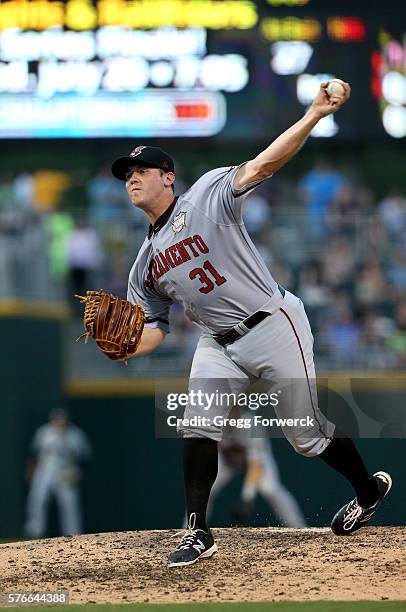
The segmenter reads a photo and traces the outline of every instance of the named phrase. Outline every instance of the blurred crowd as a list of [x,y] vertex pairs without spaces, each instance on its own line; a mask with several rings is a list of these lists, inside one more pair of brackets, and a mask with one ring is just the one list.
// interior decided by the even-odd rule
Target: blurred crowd
[[[298,180],[278,175],[265,182],[246,198],[245,215],[246,226],[255,244],[278,282],[301,297],[308,313],[315,338],[315,349],[318,368],[326,370],[403,369],[406,362],[406,197],[395,188],[379,200],[363,182],[321,159]],[[13,176],[0,175],[0,297],[17,297],[68,301],[75,317],[82,311],[71,296],[81,294],[88,288],[100,288],[125,296],[128,272],[146,233],[147,223],[142,213],[129,205],[124,186],[112,177],[108,166],[104,166],[88,180],[82,179],[79,190],[76,178],[65,172],[45,169]],[[172,310],[172,332],[165,343],[167,355],[175,352],[189,359],[195,345],[198,329],[186,320],[180,309],[175,306]],[[176,182],[176,192],[180,193],[188,187],[188,181],[181,179]],[[199,168],[189,183],[209,168]]]

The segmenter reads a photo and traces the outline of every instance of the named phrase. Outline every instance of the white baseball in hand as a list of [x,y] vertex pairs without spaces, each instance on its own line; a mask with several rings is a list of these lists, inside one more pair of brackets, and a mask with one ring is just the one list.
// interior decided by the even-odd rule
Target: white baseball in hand
[[328,95],[331,96],[331,95],[342,96],[345,94],[344,82],[342,80],[338,79],[334,79],[330,81],[329,81],[328,85],[326,89]]

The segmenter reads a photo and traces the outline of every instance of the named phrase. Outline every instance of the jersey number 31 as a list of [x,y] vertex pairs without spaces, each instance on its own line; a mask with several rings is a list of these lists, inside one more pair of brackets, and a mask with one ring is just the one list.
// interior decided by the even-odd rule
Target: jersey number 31
[[[197,277],[201,281],[202,285],[199,289],[200,292],[206,294],[212,291],[215,287],[215,285],[219,286],[225,283],[227,279],[219,274],[210,262],[206,260],[203,265],[203,268],[194,268],[189,274],[189,278],[192,280]],[[208,275],[207,272],[214,278],[214,283]]]

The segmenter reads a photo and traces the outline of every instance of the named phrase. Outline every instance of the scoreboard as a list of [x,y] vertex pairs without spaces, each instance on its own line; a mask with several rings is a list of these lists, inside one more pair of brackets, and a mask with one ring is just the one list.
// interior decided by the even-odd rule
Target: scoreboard
[[391,140],[406,137],[406,9],[401,2],[391,3],[391,10],[382,2],[310,0],[83,0],[5,0],[0,2],[0,138],[136,137],[216,137],[222,140],[261,139],[275,136],[303,114],[317,91],[321,81],[336,77],[352,83],[352,99],[339,114],[322,119],[312,133],[312,137],[346,140]]

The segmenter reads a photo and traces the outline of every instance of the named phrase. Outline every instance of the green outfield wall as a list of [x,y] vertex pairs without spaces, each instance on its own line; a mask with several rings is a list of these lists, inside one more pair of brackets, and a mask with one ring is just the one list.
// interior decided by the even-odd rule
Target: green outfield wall
[[23,522],[26,494],[25,474],[30,442],[33,432],[47,417],[50,410],[62,403],[62,372],[61,325],[58,315],[52,321],[46,318],[50,313],[42,315],[40,305],[33,318],[22,313],[18,301],[8,302],[8,315],[3,313],[0,319],[0,335],[3,349],[0,360],[1,382],[0,441],[0,537],[12,537],[21,534]]
[[[42,316],[17,314],[0,317],[0,331],[7,351],[3,350],[1,359],[2,395],[0,418],[0,538],[21,537],[28,486],[24,476],[30,441],[36,428],[47,420],[48,413],[54,406],[65,405],[70,411],[73,421],[86,431],[93,445],[93,457],[85,471],[81,486],[86,532],[180,527],[183,515],[183,489],[181,465],[181,441],[174,439],[157,439],[155,435],[154,399],[151,393],[153,386],[142,381],[138,384],[102,381],[63,381],[63,365],[61,344],[62,320],[47,320]],[[352,491],[344,479],[333,472],[319,459],[304,458],[296,454],[283,438],[272,442],[283,482],[295,494],[310,525],[325,526],[338,507],[352,496]],[[404,470],[406,451],[406,439],[364,439],[357,442],[371,470],[386,469],[394,476],[394,488],[376,520],[381,524],[406,524],[406,488]],[[395,398],[400,411],[404,408],[405,380],[402,374],[388,379],[386,389],[375,389],[373,379],[359,390],[359,401],[365,408],[386,405],[389,395]],[[232,511],[236,509],[241,479],[239,475],[217,499],[212,525],[230,525]],[[352,434],[357,428],[343,403],[339,384],[329,401],[331,411]],[[258,500],[251,523],[256,525],[277,524],[263,502]],[[55,507],[51,505],[50,536],[59,533]]]
[[[87,511],[87,523],[91,531],[177,527],[181,524],[183,513],[183,491],[181,465],[181,441],[155,438],[154,405],[151,398],[143,397],[123,398],[70,398],[71,412],[89,433],[94,445],[94,459],[84,483],[84,498]],[[332,515],[352,494],[350,486],[319,459],[298,456],[284,439],[272,440],[274,453],[280,469],[282,480],[296,496],[310,525],[321,526],[328,524]],[[393,473],[395,484],[393,492],[379,518],[379,522],[386,525],[406,523],[406,488],[403,465],[406,448],[406,440],[387,439],[383,440],[360,440],[358,445],[372,470],[384,468]],[[237,507],[241,477],[230,484],[219,497],[213,517],[212,525],[231,525],[231,512]],[[252,522],[257,525],[276,524],[276,517],[271,517],[264,503],[259,501]]]

